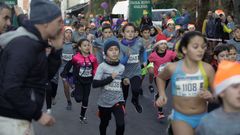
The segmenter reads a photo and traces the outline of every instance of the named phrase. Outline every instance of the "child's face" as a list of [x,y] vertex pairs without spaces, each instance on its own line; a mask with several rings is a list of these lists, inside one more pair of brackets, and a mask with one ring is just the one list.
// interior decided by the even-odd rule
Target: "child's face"
[[141,34],[144,39],[149,39],[150,35],[150,31],[148,30],[144,30]]
[[111,46],[107,51],[107,57],[112,61],[118,61],[119,59],[119,48],[116,46]]
[[84,27],[80,27],[78,30],[79,33],[82,34],[85,32],[85,28]]
[[139,36],[139,32],[137,31],[135,31],[135,35],[133,36],[138,37]]
[[78,48],[82,53],[86,54],[90,53],[90,49],[91,47],[89,42],[87,41],[83,41],[82,43]]
[[216,58],[216,54],[215,57],[215,58],[219,64],[222,60],[229,60],[229,53],[226,49],[225,51],[220,52]]
[[230,49],[229,54],[229,60],[234,61],[238,60],[237,59],[237,51],[234,49]]
[[236,111],[240,112],[240,84],[233,84],[221,93],[220,96],[223,100],[224,106],[224,108],[228,108],[228,110]]
[[123,33],[125,38],[128,40],[132,40],[133,39],[135,34],[135,30],[134,27],[130,26],[127,26],[124,31]]
[[65,30],[64,36],[65,40],[70,41],[72,37],[72,32],[68,30],[66,32]]
[[150,34],[154,34],[155,33],[155,29],[153,28],[151,28],[150,33]]
[[158,52],[165,52],[167,48],[167,44],[166,43],[162,43],[158,45]]
[[240,40],[240,29],[236,29],[234,32],[234,37],[238,40]]
[[203,38],[199,36],[196,36],[192,38],[187,46],[187,48],[184,47],[182,48],[184,55],[190,59],[192,59],[194,61],[201,61],[203,57],[206,50],[207,46]]
[[104,29],[102,33],[104,39],[105,37],[105,39],[111,37],[113,34],[112,30],[109,28],[105,29]]

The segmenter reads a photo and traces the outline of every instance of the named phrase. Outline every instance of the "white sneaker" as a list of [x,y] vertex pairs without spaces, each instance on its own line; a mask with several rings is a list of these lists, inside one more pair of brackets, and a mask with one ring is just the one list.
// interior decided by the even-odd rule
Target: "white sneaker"
[[49,114],[53,113],[52,112],[51,109],[47,109],[46,113]]

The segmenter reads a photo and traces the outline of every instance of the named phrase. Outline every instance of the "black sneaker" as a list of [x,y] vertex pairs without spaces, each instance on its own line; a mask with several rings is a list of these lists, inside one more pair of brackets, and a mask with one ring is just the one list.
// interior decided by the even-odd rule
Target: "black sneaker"
[[135,109],[138,113],[142,113],[143,107],[137,102],[132,100],[133,106],[134,104]]
[[154,89],[152,85],[150,85],[149,88],[150,93],[154,93]]
[[87,124],[87,118],[82,116],[80,116],[80,123],[83,124]]

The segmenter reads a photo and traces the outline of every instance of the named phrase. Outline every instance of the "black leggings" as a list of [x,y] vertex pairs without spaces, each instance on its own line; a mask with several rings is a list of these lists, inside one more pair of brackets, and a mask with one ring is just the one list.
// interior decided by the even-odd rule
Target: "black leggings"
[[124,103],[122,102],[120,102],[116,104],[112,107],[110,108],[100,107],[102,106],[97,107],[99,108],[99,116],[101,121],[99,126],[100,134],[101,135],[106,135],[106,131],[110,120],[111,120],[111,116],[112,112],[114,116],[115,117],[116,125],[116,135],[123,135],[124,133],[125,128],[124,111],[125,113]]
[[88,101],[90,93],[91,87],[91,83],[87,84],[77,83],[76,85],[75,83],[74,97],[77,103],[78,102],[82,102],[82,106],[87,107],[88,105]]
[[[139,92],[140,94],[141,82],[141,77],[139,76],[135,76],[131,78],[130,77],[130,81],[132,93],[132,100],[136,102],[138,102]],[[124,100],[126,101],[128,97],[129,85],[124,85],[122,82],[122,87],[124,96]]]
[[[158,112],[162,112],[163,111],[162,107],[158,107]],[[159,95],[159,94],[158,92],[155,96],[155,101],[158,99]],[[166,84],[165,87],[166,89],[168,85],[170,80],[166,80]],[[155,77],[154,80],[155,84],[157,87],[156,79]]]
[[48,86],[47,84],[46,95],[46,101],[47,109],[50,109],[52,104],[52,98],[55,98],[57,93],[58,84],[57,84],[53,82],[49,82]]

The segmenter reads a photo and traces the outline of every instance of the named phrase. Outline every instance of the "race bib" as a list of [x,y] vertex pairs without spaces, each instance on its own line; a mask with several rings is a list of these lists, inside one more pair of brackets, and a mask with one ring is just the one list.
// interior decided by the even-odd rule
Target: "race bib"
[[192,77],[176,78],[176,94],[177,96],[194,97],[198,96],[199,92],[200,92],[202,88],[203,90],[203,85],[204,81],[203,78],[199,78],[199,77],[194,76]]
[[104,86],[104,89],[111,91],[122,91],[121,86],[121,80],[117,79],[115,79],[109,84]]
[[128,63],[138,63],[139,61],[139,54],[131,54],[129,57],[129,58],[127,62]]
[[79,72],[79,76],[84,77],[92,77],[92,68],[88,67],[84,68],[83,66],[82,68],[80,68]]
[[73,54],[62,54],[62,59],[66,61],[70,61],[72,58]]

